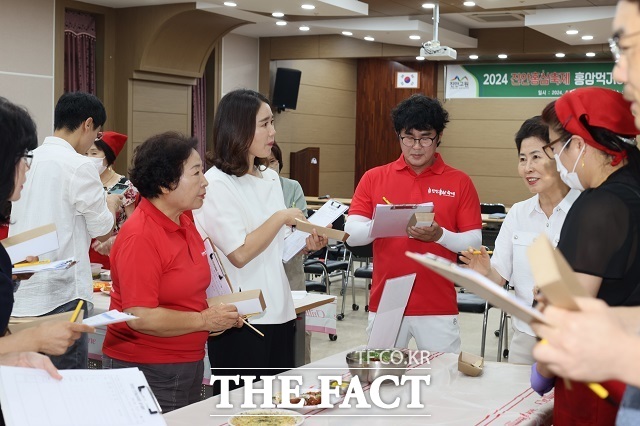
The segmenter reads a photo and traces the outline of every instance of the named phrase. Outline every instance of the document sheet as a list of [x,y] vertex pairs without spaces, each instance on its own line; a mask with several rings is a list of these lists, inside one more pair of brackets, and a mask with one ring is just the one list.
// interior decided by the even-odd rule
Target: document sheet
[[367,347],[373,349],[394,348],[404,314],[416,276],[416,273],[387,280],[383,292],[373,324]]
[[218,254],[209,238],[205,238],[204,243],[211,273],[211,279],[210,284],[206,291],[207,298],[224,295],[232,293],[232,288],[225,271],[219,258]]
[[72,257],[67,259],[57,261],[47,262],[37,262],[30,264],[26,264],[22,267],[21,264],[17,264],[17,267],[12,267],[12,274],[28,274],[41,272],[48,271],[61,270],[65,270],[76,264],[75,258]]
[[7,426],[85,426],[89,424],[96,426],[157,426],[166,425],[158,405],[142,372],[136,368],[100,370],[60,370],[63,380],[52,379],[45,370],[18,367],[0,366],[0,401]]
[[[334,200],[329,200],[315,213],[308,218],[310,223],[325,227],[334,222],[339,216],[347,211],[348,206]],[[305,232],[297,230],[294,230],[285,240],[283,255],[282,257],[284,262],[288,262],[292,258],[301,250],[305,247],[305,241],[309,234]]]
[[133,320],[139,318],[135,316],[127,313],[124,313],[114,309],[97,315],[92,316],[83,320],[82,323],[93,327],[97,327],[112,324]]
[[433,203],[391,205],[389,204],[378,204],[374,213],[373,220],[370,230],[369,236],[373,238],[396,237],[407,236],[406,228],[412,216],[416,213],[431,213],[434,209]]

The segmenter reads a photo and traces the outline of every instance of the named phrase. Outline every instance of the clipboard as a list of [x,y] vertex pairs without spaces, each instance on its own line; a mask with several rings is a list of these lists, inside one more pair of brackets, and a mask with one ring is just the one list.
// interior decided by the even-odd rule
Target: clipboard
[[400,328],[406,307],[417,275],[414,273],[408,275],[389,279],[385,282],[384,289],[381,297],[376,315],[373,322],[371,331],[367,345],[367,348],[394,348],[395,344]]
[[206,291],[207,298],[229,294],[233,293],[233,289],[226,272],[220,260],[220,258],[214,245],[209,238],[204,238],[204,243],[210,270],[211,272],[211,278],[209,286]]
[[40,256],[58,249],[59,245],[56,228],[56,224],[48,224],[12,236],[1,241],[11,260],[11,264],[15,264],[24,261],[29,256]]
[[234,292],[231,283],[225,270],[222,264],[218,253],[213,243],[209,238],[204,238],[204,243],[211,274],[211,280],[206,292],[208,306],[218,305],[222,303],[227,304],[232,304],[236,306],[240,315],[247,316],[261,314],[266,308],[266,304],[261,290],[259,289],[240,292]]
[[134,424],[140,426],[167,426],[162,414],[162,410],[143,373],[137,368],[101,369],[59,370],[64,379],[58,380],[51,377],[48,372],[41,369],[7,366],[0,366],[0,400],[2,404],[4,418],[8,426],[29,425],[47,425],[70,424],[69,413],[73,413],[76,419],[85,419],[84,424],[96,423],[93,419],[105,419],[100,423],[114,426],[126,426]]
[[575,301],[574,297],[592,297],[580,283],[571,267],[559,251],[555,250],[551,243],[544,233],[534,239],[534,241],[528,249],[527,253],[534,281],[551,305],[568,310],[576,311],[580,309]]
[[369,233],[369,237],[374,238],[399,237],[407,236],[407,227],[410,220],[415,213],[433,213],[434,207],[432,202],[420,204],[400,204],[396,205],[380,204],[376,205],[373,217],[373,222]]
[[407,256],[415,260],[426,267],[468,289],[477,295],[488,301],[490,304],[499,308],[524,321],[529,324],[535,320],[545,324],[550,325],[541,312],[523,302],[500,286],[481,274],[470,269],[463,268],[447,259],[429,253],[423,254],[411,252],[405,252]]
[[[30,328],[36,327],[47,322],[56,321],[69,322],[75,312],[69,311],[56,314],[39,317],[10,317],[8,328],[11,333],[15,333]],[[84,318],[84,310],[81,310],[75,322],[78,323],[82,323]]]

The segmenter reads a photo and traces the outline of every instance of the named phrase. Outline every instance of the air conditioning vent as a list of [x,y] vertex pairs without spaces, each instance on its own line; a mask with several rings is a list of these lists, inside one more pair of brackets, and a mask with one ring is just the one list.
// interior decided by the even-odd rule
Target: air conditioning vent
[[524,22],[524,13],[519,13],[505,12],[503,13],[480,13],[468,14],[467,17],[476,21],[486,23],[505,23]]

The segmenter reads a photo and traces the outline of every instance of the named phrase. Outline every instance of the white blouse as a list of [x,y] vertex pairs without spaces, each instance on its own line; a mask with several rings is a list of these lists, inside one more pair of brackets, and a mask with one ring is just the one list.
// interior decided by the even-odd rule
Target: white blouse
[[212,166],[205,175],[209,183],[203,206],[193,212],[196,225],[203,238],[209,237],[221,253],[221,260],[235,292],[256,289],[261,289],[267,308],[263,314],[251,318],[251,322],[258,324],[281,324],[295,318],[295,311],[288,280],[285,273],[282,261],[285,233],[285,225],[265,250],[241,268],[236,268],[226,257],[245,243],[246,236],[258,228],[277,211],[285,209],[284,198],[278,175],[275,171],[269,169],[263,170],[261,178],[248,174],[239,177],[227,174]]
[[[543,233],[548,237],[554,247],[558,244],[561,229],[567,214],[573,203],[581,193],[576,190],[570,190],[563,200],[554,209],[549,219],[540,207],[538,194],[526,200],[514,204],[509,211],[502,225],[495,242],[495,246],[491,260],[491,264],[502,277],[515,289],[516,297],[530,306],[533,302],[533,294],[534,282],[527,256],[527,250],[537,236]],[[513,324],[516,329],[535,337],[533,330],[523,321],[513,316]]]

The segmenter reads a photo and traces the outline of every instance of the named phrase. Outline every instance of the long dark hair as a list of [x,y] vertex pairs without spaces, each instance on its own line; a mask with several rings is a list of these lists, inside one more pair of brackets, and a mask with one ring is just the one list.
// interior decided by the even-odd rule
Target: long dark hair
[[[221,100],[215,113],[213,138],[214,144],[214,153],[206,157],[211,163],[226,174],[240,177],[247,173],[252,165],[248,164],[249,149],[255,136],[257,114],[263,102],[269,104],[268,99],[263,95],[255,91],[246,89],[240,89],[227,93]],[[255,157],[253,166],[264,167],[268,166],[268,159]]]
[[37,133],[35,123],[26,109],[12,103],[4,97],[0,97],[0,223],[8,223],[9,219],[8,215],[10,203],[9,199],[15,189],[15,177],[19,163],[27,152],[37,147]]

